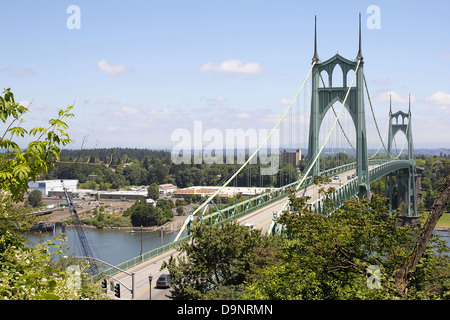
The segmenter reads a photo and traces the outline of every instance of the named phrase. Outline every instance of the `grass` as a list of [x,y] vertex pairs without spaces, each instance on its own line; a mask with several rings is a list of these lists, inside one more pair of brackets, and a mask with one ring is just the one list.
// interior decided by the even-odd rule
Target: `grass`
[[[437,222],[436,226],[441,227],[450,227],[450,212],[444,212],[440,218]],[[426,218],[427,218],[430,212],[428,211],[427,210],[424,214]]]

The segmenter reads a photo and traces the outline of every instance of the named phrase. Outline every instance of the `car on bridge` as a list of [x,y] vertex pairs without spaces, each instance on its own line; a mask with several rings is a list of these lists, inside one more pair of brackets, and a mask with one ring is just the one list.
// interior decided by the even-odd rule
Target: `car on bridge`
[[339,180],[339,175],[338,177],[337,175],[332,178],[335,180]]
[[156,287],[159,288],[169,288],[170,286],[170,279],[168,274],[162,274],[158,279],[156,283]]

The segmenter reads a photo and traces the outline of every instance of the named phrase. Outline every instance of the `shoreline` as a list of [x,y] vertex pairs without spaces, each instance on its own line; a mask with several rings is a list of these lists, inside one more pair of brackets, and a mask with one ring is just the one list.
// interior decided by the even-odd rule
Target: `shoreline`
[[[167,231],[179,231],[184,223],[184,218],[181,224],[179,219],[175,219],[172,221],[168,222],[162,226],[158,226],[142,227],[142,232],[151,232],[161,230],[162,227]],[[106,227],[98,228],[92,225],[83,225],[83,227],[94,229],[120,230],[129,231],[141,231],[141,227],[109,227],[111,226]],[[436,226],[433,230],[438,231],[450,232],[450,226]],[[71,224],[66,224],[66,227],[75,227],[75,225]]]
[[[116,230],[131,231],[139,232],[142,229],[143,232],[151,232],[158,231],[162,229],[166,231],[179,231],[184,223],[186,217],[182,216],[175,216],[173,220],[168,222],[163,225],[159,226],[142,227],[113,227],[109,226],[98,228],[92,225],[83,224],[83,228],[96,229]],[[73,224],[65,224],[65,227],[77,227]],[[60,224],[59,226],[63,225],[61,222],[57,223],[58,222],[53,222],[55,225]]]

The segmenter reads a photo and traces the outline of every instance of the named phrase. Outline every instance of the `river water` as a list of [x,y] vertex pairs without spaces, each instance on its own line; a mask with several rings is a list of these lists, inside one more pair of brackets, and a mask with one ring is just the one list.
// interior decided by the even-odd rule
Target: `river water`
[[[84,229],[94,257],[113,265],[117,265],[132,258],[139,256],[141,252],[141,243],[143,253],[147,252],[160,246],[172,242],[176,237],[179,231],[163,231],[161,238],[161,231],[143,232],[137,231],[133,232],[121,230],[109,229],[93,229],[87,228]],[[66,227],[67,240],[69,247],[67,253],[79,256],[83,256],[82,251],[75,228],[71,227]],[[33,234],[26,235],[33,243],[37,243],[40,239],[49,240],[54,238],[54,235],[62,231],[60,227],[56,227],[55,233],[48,233],[43,235]],[[447,241],[448,246],[450,246],[450,231],[436,231],[435,229],[434,234],[440,234],[442,239]]]
[[[104,229],[97,229],[85,228],[84,231],[88,240],[93,256],[110,264],[116,265],[140,255],[141,251],[141,243],[142,245],[142,252],[145,253],[162,245],[170,243],[176,238],[178,231],[160,231],[142,232],[138,231],[132,232],[128,230]],[[65,232],[67,237],[68,249],[68,254],[73,254],[77,256],[84,256],[75,227],[66,227]],[[41,240],[49,240],[54,239],[55,235],[63,231],[60,227],[56,227],[55,232],[42,234],[34,233],[27,234],[27,238],[33,243],[37,243]]]

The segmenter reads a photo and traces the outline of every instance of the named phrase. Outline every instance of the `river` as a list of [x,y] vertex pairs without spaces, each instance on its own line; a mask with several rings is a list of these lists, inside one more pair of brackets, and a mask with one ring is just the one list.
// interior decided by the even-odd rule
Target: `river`
[[[167,244],[171,242],[176,238],[178,231],[163,231],[161,236],[161,231],[142,232],[138,231],[132,232],[128,230],[106,229],[98,229],[84,228],[93,256],[112,265],[117,265],[132,258],[139,256],[141,252],[141,242],[142,244],[142,252],[144,253],[161,246],[163,244]],[[66,227],[65,232],[67,236],[68,250],[67,254],[73,254],[79,256],[83,256],[82,250],[75,227]],[[33,243],[37,243],[41,240],[49,240],[54,239],[55,235],[63,231],[60,226],[56,228],[54,233],[45,233],[41,235],[34,233],[27,234],[27,238]]]

